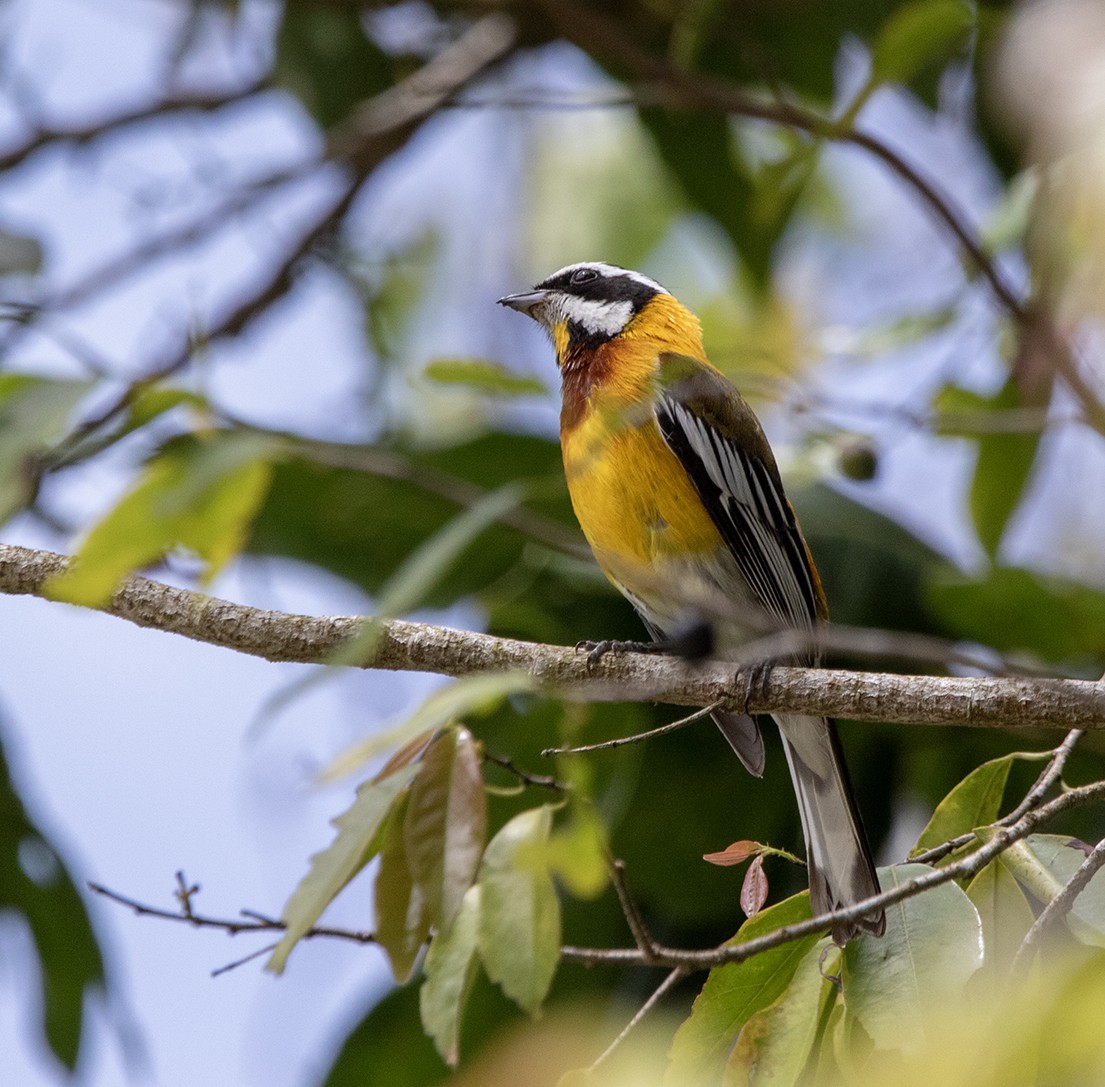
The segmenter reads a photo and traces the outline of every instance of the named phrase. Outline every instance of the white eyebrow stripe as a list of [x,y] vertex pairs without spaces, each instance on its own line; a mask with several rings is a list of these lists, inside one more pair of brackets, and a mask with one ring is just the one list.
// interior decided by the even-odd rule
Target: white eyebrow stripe
[[553,279],[576,270],[585,268],[595,271],[604,278],[615,278],[624,277],[664,294],[671,293],[656,281],[638,272],[601,262],[580,262],[563,267],[548,278]]

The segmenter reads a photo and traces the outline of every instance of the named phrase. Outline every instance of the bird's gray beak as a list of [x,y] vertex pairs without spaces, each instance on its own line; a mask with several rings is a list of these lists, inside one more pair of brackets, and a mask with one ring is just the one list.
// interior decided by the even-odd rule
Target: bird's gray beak
[[498,304],[505,306],[536,319],[533,310],[544,302],[548,296],[548,292],[544,290],[533,290],[504,296],[498,300]]

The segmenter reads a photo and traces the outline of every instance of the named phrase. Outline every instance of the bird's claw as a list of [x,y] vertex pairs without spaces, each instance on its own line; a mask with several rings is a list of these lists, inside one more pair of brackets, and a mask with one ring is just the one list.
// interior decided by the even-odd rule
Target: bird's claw
[[743,712],[750,713],[749,704],[754,701],[761,701],[765,699],[770,675],[775,666],[775,662],[770,660],[763,660],[741,667],[736,676],[736,681],[743,689]]
[[646,652],[657,652],[657,646],[653,643],[608,639],[598,641],[584,640],[576,643],[575,650],[588,652],[587,663],[589,667],[596,665],[608,653]]

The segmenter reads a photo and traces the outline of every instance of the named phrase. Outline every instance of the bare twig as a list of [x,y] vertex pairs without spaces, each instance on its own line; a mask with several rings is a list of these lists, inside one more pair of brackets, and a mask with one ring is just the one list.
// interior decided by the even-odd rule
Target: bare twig
[[525,771],[518,767],[510,757],[493,754],[485,750],[483,754],[484,759],[502,768],[517,777],[519,781],[526,785],[547,789],[561,793],[568,791],[567,785],[551,775],[539,775]]
[[645,962],[651,962],[655,943],[626,882],[624,861],[611,855],[608,859],[611,879],[626,921],[637,947],[644,957]]
[[[91,891],[130,909],[138,916],[147,916],[185,923],[197,928],[218,929],[233,937],[243,933],[284,931],[286,926],[283,921],[272,919],[252,912],[242,911],[244,919],[217,918],[196,913],[190,903],[198,888],[191,886],[183,896],[179,888],[174,893],[180,903],[179,910],[170,910],[152,906],[129,897],[95,882],[87,884]],[[315,926],[304,935],[309,938],[320,937],[339,939],[362,944],[375,943],[375,937],[372,933],[325,926]]]
[[[1105,684],[1079,680],[967,678],[855,672],[778,666],[747,700],[730,662],[689,662],[677,657],[633,653],[609,654],[594,665],[571,647],[548,646],[401,620],[376,620],[372,651],[360,666],[383,670],[416,670],[456,676],[516,670],[529,674],[534,689],[552,696],[585,701],[655,701],[694,707],[709,706],[759,713],[788,712],[874,721],[995,727],[1105,728]],[[270,660],[324,664],[365,627],[365,618],[298,616],[236,604],[133,575],[98,609],[129,621]],[[0,594],[49,596],[49,581],[68,568],[69,557],[0,543]]]
[[184,113],[210,113],[241,102],[264,92],[268,86],[263,82],[254,82],[238,88],[222,91],[175,95],[142,106],[78,125],[63,127],[40,127],[27,139],[0,152],[0,172],[13,169],[46,147],[61,144],[86,145],[123,129],[153,120],[160,120],[170,115]]
[[594,1072],[613,1054],[629,1035],[676,985],[690,973],[688,969],[676,966],[665,978],[638,1010],[610,1044],[595,1060],[588,1070]]
[[541,754],[547,757],[568,754],[579,754],[615,748],[637,743],[681,729],[711,714],[722,705],[716,701],[709,706],[683,717],[678,720],[645,732],[591,744],[571,747],[551,748],[542,749]]

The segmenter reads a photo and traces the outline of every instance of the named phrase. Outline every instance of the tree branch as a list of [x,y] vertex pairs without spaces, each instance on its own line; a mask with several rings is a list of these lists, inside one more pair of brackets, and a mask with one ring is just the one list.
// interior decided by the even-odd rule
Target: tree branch
[[[371,654],[361,668],[420,671],[452,676],[515,670],[528,673],[538,693],[582,701],[653,701],[689,706],[718,705],[756,713],[785,712],[843,717],[857,720],[985,727],[1105,728],[1105,684],[1077,680],[968,678],[870,673],[780,666],[746,699],[733,662],[691,663],[675,657],[651,654],[610,654],[592,666],[575,648],[542,645],[404,620],[369,620],[359,617],[312,617],[252,608],[132,575],[99,610],[142,625],[273,661],[324,664],[369,621],[378,624]],[[64,571],[72,560],[60,554],[0,544],[0,593],[49,597],[49,580]]]

